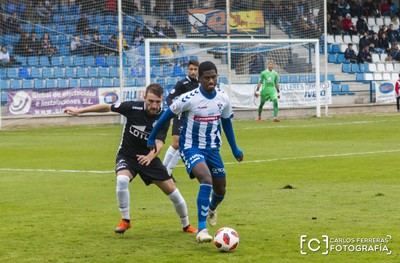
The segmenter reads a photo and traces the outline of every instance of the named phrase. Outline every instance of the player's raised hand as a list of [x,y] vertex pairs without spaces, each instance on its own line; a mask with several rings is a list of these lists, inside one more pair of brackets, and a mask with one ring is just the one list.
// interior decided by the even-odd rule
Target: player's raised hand
[[64,109],[64,113],[74,116],[76,116],[80,114],[80,112],[78,108],[72,107],[67,107]]

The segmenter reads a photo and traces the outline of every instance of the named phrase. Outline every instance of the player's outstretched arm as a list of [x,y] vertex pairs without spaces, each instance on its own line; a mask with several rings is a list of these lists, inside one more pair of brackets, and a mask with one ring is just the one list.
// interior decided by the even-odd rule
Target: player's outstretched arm
[[157,149],[155,141],[156,137],[158,133],[167,122],[170,121],[171,118],[175,116],[175,114],[168,108],[161,116],[154,127],[153,127],[152,131],[149,136],[147,142],[147,147],[151,150],[155,150],[157,153]]
[[137,159],[139,164],[146,166],[148,166],[151,162],[160,152],[164,144],[163,141],[156,139],[155,144],[156,142],[156,146],[155,150],[151,150],[147,155],[137,155]]
[[232,123],[230,118],[221,118],[221,121],[224,132],[227,138],[229,144],[231,148],[232,152],[234,156],[239,162],[243,160],[243,153],[239,147],[237,146],[233,129]]
[[77,116],[84,113],[95,112],[107,112],[111,111],[111,105],[105,104],[95,104],[97,105],[93,105],[82,108],[71,107],[67,107],[64,109],[64,113],[74,116]]

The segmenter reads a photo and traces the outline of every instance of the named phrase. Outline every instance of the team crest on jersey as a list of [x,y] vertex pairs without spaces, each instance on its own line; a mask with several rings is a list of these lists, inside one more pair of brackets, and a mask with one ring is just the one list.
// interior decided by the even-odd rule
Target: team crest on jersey
[[175,93],[175,89],[172,89],[170,92],[170,94],[174,94]]
[[217,105],[220,112],[222,112],[223,106],[223,104],[222,103],[218,103]]

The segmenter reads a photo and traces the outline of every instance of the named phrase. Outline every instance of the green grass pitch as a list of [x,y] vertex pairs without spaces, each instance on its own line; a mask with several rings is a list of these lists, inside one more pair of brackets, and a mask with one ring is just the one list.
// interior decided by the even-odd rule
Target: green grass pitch
[[[285,120],[280,123],[245,121],[235,121],[234,125],[238,144],[245,152],[245,162],[238,164],[234,159],[226,142],[221,150],[228,175],[227,195],[219,210],[218,226],[210,229],[213,234],[218,227],[229,226],[237,230],[240,236],[240,245],[234,253],[220,253],[210,244],[197,244],[193,235],[183,234],[171,203],[155,186],[145,187],[139,177],[130,185],[133,227],[122,236],[114,235],[113,230],[119,218],[115,195],[115,187],[113,170],[115,154],[120,141],[121,125],[59,127],[9,130],[0,131],[0,262],[212,262],[400,262],[400,115],[381,115],[377,116],[353,116],[316,119]],[[325,234],[332,238],[368,238],[393,236],[387,245],[392,255],[381,252],[332,252],[328,255],[306,251],[307,255],[300,254],[300,235],[308,235],[308,240]],[[196,199],[198,183],[189,179],[181,164],[174,172],[178,185],[188,204],[191,221],[196,226]],[[282,189],[289,184],[295,189]]]

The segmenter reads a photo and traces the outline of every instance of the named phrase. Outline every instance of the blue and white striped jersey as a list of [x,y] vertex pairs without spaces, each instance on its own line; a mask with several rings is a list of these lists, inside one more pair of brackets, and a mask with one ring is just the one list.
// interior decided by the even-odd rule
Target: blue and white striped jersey
[[221,145],[221,133],[220,118],[231,118],[233,114],[229,99],[225,92],[217,86],[212,97],[208,93],[207,95],[201,86],[189,92],[183,94],[170,105],[170,110],[177,115],[183,113],[181,118],[183,127],[180,134],[180,146],[184,149],[192,148],[207,149],[218,149]]

